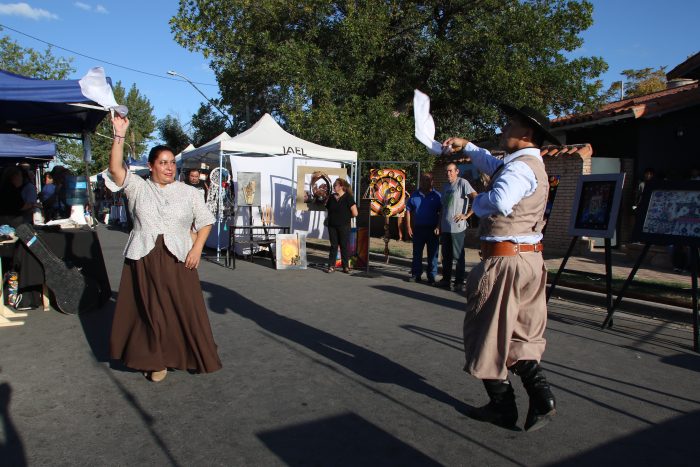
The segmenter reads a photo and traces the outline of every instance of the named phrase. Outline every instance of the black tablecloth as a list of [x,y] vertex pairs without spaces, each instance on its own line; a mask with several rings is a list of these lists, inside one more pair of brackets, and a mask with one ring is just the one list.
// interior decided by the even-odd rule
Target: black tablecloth
[[[85,275],[97,281],[100,287],[101,305],[111,298],[111,289],[97,232],[87,228],[57,230],[36,228],[37,234],[48,246],[54,254],[66,262],[67,266],[74,266],[80,268]],[[18,272],[19,280],[19,291],[22,295],[20,306],[35,307],[41,305],[41,293],[44,280],[44,270],[40,263],[21,241],[16,243],[14,258],[14,269]]]

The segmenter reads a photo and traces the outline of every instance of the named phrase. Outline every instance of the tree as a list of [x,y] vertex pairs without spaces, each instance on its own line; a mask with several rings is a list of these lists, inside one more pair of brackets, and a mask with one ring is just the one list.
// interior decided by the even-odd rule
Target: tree
[[[624,78],[624,98],[631,98],[653,93],[666,89],[666,72],[665,74],[666,65],[655,69],[650,67],[641,69],[629,69],[621,71]],[[614,82],[605,94],[606,101],[615,101],[620,99],[621,81]]]
[[225,131],[230,131],[231,129],[227,127],[227,122],[225,118],[208,103],[201,103],[197,113],[192,116],[191,124],[192,130],[192,139],[194,146],[198,147],[219,135]]
[[222,93],[235,122],[248,126],[268,111],[291,132],[325,145],[357,150],[363,158],[415,160],[426,154],[414,139],[411,101],[415,87],[430,95],[439,138],[458,133],[475,138],[492,134],[499,122],[498,103],[527,104],[553,114],[589,109],[600,100],[601,81],[596,79],[608,67],[600,57],[565,58],[564,51],[573,51],[582,45],[580,33],[592,24],[592,5],[587,1],[553,0],[442,0],[403,2],[389,0],[368,2],[345,0],[302,0],[294,2],[234,0],[212,0],[205,2],[181,0],[177,15],[170,20],[176,41],[190,50],[202,52],[210,60]]
[[0,69],[26,76],[39,79],[50,79],[57,80],[66,79],[71,73],[75,71],[72,65],[73,58],[55,57],[50,46],[43,53],[31,48],[24,48],[14,41],[8,36],[2,36],[0,39]]
[[178,154],[190,144],[190,136],[185,132],[179,119],[169,115],[157,122],[157,127],[160,138],[165,144],[169,146]]

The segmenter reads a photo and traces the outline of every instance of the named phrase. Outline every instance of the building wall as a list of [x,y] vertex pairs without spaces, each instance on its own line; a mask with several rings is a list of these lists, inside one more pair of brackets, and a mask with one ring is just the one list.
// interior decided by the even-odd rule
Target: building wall
[[590,156],[582,157],[579,153],[571,155],[544,157],[545,166],[548,176],[559,176],[559,183],[554,200],[553,206],[546,227],[543,242],[548,252],[566,252],[571,242],[571,237],[568,232],[568,228],[578,181],[580,174],[589,174],[591,166]]

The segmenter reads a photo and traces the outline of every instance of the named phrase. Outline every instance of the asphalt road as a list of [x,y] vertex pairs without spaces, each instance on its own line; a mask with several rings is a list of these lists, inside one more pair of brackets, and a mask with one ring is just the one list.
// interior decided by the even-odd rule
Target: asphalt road
[[[533,433],[507,430],[467,418],[457,410],[487,402],[481,383],[463,372],[461,333],[465,299],[457,293],[403,281],[406,271],[386,268],[368,278],[363,275],[327,274],[318,269],[276,272],[266,260],[238,261],[236,271],[203,261],[199,274],[224,369],[208,376],[171,371],[165,381],[156,384],[108,360],[107,345],[114,301],[100,310],[79,317],[32,310],[24,326],[0,329],[0,414],[3,424],[0,440],[0,465],[176,465],[180,466],[295,465],[347,466],[368,465],[697,465],[697,429],[700,424],[700,356],[691,350],[691,330],[669,321],[618,313],[613,330],[600,330],[603,310],[593,303],[552,300],[549,309],[548,345],[543,364],[558,400],[559,416],[544,429]],[[100,227],[100,237],[115,297],[117,292],[126,234]],[[528,400],[518,380],[514,382],[523,425]]]

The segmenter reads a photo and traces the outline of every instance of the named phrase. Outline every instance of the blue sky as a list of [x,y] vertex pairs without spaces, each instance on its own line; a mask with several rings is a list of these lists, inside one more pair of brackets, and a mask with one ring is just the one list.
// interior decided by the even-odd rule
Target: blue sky
[[[216,98],[218,91],[213,73],[209,70],[207,61],[201,54],[188,52],[174,42],[168,21],[176,13],[178,1],[172,0],[99,0],[27,0],[23,2],[0,1],[0,24],[64,48],[96,58],[85,58],[54,47],[54,55],[74,57],[75,74],[70,78],[80,78],[91,66],[103,66],[114,81],[120,80],[128,90],[132,83],[151,101],[158,119],[170,114],[178,116],[186,124],[203,99],[189,84],[171,79],[166,74],[167,70],[175,70],[195,82],[206,95]],[[606,86],[621,78],[620,73],[623,69],[668,66],[667,71],[700,49],[700,28],[696,25],[700,14],[700,0],[599,0],[594,2],[594,25],[584,33],[585,45],[572,55],[601,55],[609,64],[610,70],[603,76]],[[45,44],[8,29],[4,29],[0,34],[8,35],[23,46],[44,50]],[[156,76],[131,71],[105,62],[139,70]]]

